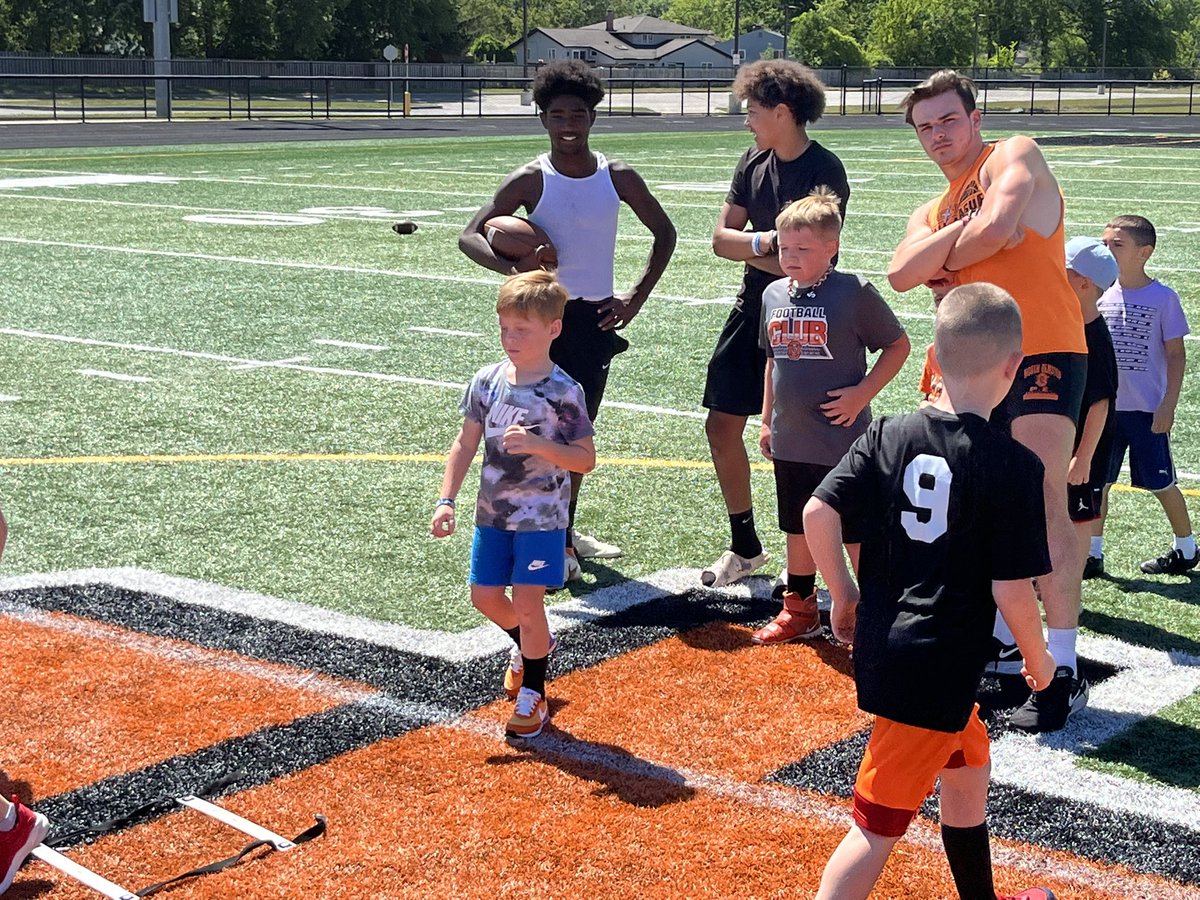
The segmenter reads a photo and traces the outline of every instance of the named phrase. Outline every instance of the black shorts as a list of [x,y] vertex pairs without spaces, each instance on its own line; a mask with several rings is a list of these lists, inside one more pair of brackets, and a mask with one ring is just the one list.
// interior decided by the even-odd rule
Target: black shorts
[[564,311],[562,331],[552,344],[550,350],[550,359],[580,385],[584,392],[587,410],[592,423],[597,419],[609,372],[609,364],[614,356],[627,350],[630,344],[616,331],[599,329],[599,322],[602,315],[597,303],[573,298],[568,301]]
[[1068,510],[1071,521],[1077,523],[1094,521],[1100,518],[1104,483],[1103,479],[1078,485],[1068,485]]
[[1011,389],[994,411],[991,419],[992,423],[1004,425],[1021,416],[1033,414],[1050,414],[1066,416],[1075,424],[1079,422],[1082,400],[1087,378],[1087,355],[1075,353],[1046,353],[1026,356],[1019,367]]
[[[833,467],[825,465],[775,459],[773,463],[777,497],[779,528],[787,534],[803,535],[804,531],[802,516],[804,508],[813,493]],[[861,530],[843,519],[843,544],[861,543]]]
[[759,302],[745,303],[747,288],[743,285],[738,302],[728,316],[709,363],[702,405],[708,409],[738,416],[759,415],[762,411],[766,351],[759,346],[761,304],[761,289],[751,289],[760,296]]

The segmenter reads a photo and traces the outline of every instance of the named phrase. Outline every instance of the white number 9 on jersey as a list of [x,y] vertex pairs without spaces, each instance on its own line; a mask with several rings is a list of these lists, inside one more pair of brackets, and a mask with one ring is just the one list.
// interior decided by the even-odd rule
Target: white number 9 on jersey
[[[941,457],[924,454],[915,457],[905,469],[903,477],[904,491],[910,502],[919,509],[928,510],[929,520],[922,523],[915,512],[907,511],[901,512],[901,522],[910,539],[931,544],[946,532],[948,525],[948,511],[952,474],[946,461]],[[922,476],[929,476],[933,481],[932,488],[921,485]]]

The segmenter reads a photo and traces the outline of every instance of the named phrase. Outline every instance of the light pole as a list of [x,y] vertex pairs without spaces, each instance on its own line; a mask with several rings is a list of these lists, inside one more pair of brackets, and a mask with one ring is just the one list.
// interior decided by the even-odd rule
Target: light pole
[[1100,74],[1102,79],[1106,76],[1107,37],[1108,28],[1111,23],[1106,9],[1105,12],[1102,29],[1102,47],[1101,70]]
[[975,17],[974,44],[972,62],[972,78],[977,77],[978,61],[979,37],[980,23],[985,18],[985,14],[978,12]]
[[527,78],[528,56],[527,44],[528,30],[528,0],[523,0],[522,5],[522,20],[523,24],[522,43],[522,79]]
[[735,0],[734,9],[734,26],[733,51],[735,68],[738,62],[740,39],[740,0]]
[[783,57],[786,61],[788,57],[788,44],[790,17],[790,0],[785,0],[784,5],[783,38]]

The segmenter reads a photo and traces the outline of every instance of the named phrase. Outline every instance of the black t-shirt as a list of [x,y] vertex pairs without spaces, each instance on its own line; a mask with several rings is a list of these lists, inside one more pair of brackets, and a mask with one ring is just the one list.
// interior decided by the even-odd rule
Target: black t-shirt
[[1118,384],[1118,370],[1112,338],[1104,317],[1100,316],[1084,326],[1087,349],[1087,374],[1074,446],[1078,448],[1088,410],[1096,402],[1107,399],[1110,404],[1104,428],[1094,456],[1092,469],[1098,476],[1107,466],[1107,458],[1102,459],[1101,449],[1107,447],[1111,441]]
[[961,731],[968,721],[989,652],[995,612],[991,582],[1033,578],[1050,572],[1043,499],[1043,466],[1034,453],[976,415],[955,416],[929,406],[915,414],[875,420],[813,494],[861,528],[860,601],[855,638],[855,676],[859,705],[864,711],[918,727],[947,732]]
[[[844,220],[850,192],[845,169],[839,157],[814,140],[800,156],[790,162],[779,162],[773,151],[751,147],[739,158],[725,202],[745,208],[754,231],[774,230],[776,217],[789,203],[807,196],[818,186],[826,185],[841,198],[841,212]],[[751,312],[755,312],[764,288],[779,277],[747,265],[745,269],[743,289],[739,296],[743,307],[751,306]]]

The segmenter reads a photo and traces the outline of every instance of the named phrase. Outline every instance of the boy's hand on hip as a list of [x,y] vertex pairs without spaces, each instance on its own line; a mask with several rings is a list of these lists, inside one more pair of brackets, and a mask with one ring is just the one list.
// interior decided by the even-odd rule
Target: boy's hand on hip
[[847,427],[852,425],[867,403],[867,397],[857,384],[849,387],[827,391],[827,395],[833,399],[821,405],[821,409],[832,425]]
[[599,328],[603,331],[624,329],[638,313],[644,304],[645,300],[636,300],[632,292],[624,292],[596,303],[599,317]]
[[1048,686],[1053,679],[1056,667],[1056,663],[1049,650],[1044,647],[1035,659],[1025,659],[1021,673],[1024,677],[1029,687],[1034,691],[1039,691]]

